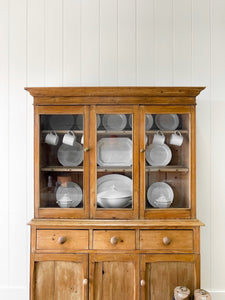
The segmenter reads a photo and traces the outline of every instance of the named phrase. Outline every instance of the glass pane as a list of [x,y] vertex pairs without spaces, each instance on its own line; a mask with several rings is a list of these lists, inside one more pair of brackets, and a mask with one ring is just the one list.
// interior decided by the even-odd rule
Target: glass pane
[[97,200],[98,208],[105,208],[109,209],[114,208],[119,208],[124,209],[133,207],[133,183],[132,176],[133,154],[132,129],[132,115],[118,114],[102,114],[97,116],[97,194]]
[[189,153],[189,134],[190,130],[189,119],[189,114],[156,114],[154,115],[146,114],[145,119],[145,138],[146,142],[145,163],[145,171],[146,208],[156,209],[159,208],[190,208],[189,185]]
[[41,115],[40,118],[40,207],[44,207],[79,208],[83,207],[83,138],[83,115]]

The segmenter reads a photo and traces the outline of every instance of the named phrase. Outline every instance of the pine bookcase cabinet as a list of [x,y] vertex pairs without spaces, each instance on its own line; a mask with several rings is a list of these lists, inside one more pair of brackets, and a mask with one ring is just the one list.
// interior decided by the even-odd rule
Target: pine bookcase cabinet
[[[198,87],[42,87],[44,88],[25,88],[34,98],[34,195],[34,219],[30,220],[31,232],[30,280],[30,299],[34,300],[88,300],[147,300],[172,300],[174,288],[179,285],[187,286],[192,292],[200,286],[200,228],[203,224],[196,218],[196,140],[195,118],[196,97],[204,88]],[[74,145],[65,145],[65,134],[70,135],[70,140]],[[171,144],[171,135],[177,131],[175,144]]]

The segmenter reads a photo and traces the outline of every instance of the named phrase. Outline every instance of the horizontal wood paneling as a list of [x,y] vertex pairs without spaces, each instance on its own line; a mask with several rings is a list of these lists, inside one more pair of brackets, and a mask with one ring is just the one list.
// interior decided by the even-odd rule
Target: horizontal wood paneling
[[[1,0],[0,5],[0,37],[1,41],[0,54],[0,79],[1,123],[3,130],[1,136],[1,149],[2,161],[1,182],[3,189],[2,203],[0,215],[4,230],[1,235],[4,240],[4,249],[0,248],[2,258],[0,273],[0,286],[21,286],[28,285],[28,265],[27,252],[28,230],[26,223],[33,213],[33,172],[32,111],[31,98],[24,93],[23,86],[52,86],[144,85],[187,85],[208,86],[198,99],[197,118],[197,215],[207,226],[202,230],[202,287],[214,290],[213,297],[223,300],[224,294],[223,272],[225,265],[223,254],[225,250],[224,238],[225,228],[223,211],[225,210],[223,173],[224,149],[225,143],[223,138],[225,101],[224,91],[225,67],[225,45],[224,41],[225,29],[225,5],[223,0],[198,0],[194,1],[182,0],[134,0],[130,1],[106,0],[47,0]],[[5,298],[5,290],[0,293],[0,298]],[[12,299],[13,291],[9,291],[8,299]],[[217,291],[222,290],[217,296]]]

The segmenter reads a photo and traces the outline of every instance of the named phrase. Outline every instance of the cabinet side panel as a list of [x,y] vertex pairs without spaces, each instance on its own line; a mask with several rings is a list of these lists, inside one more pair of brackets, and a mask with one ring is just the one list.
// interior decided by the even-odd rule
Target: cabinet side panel
[[159,300],[157,299],[166,300],[173,298],[174,288],[177,286],[184,286],[188,287],[191,291],[191,295],[193,295],[194,285],[195,272],[194,263],[180,262],[158,262],[156,263],[152,263],[149,269],[151,273],[150,276],[150,282],[149,299],[154,300]]
[[74,262],[70,262],[58,261],[56,262],[55,263],[55,296],[54,300],[68,299],[75,300],[79,300],[83,299],[82,296],[82,290],[83,286],[82,281],[83,277],[83,268],[82,263]]
[[35,265],[35,300],[44,300],[42,299],[49,300],[53,300],[54,298],[54,262],[52,261],[45,261],[43,262],[36,262]]

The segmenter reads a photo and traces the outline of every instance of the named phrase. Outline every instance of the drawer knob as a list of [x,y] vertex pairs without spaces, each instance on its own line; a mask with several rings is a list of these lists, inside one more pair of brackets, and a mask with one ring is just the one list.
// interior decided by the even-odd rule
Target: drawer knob
[[142,279],[140,283],[142,287],[146,285],[146,284],[145,280]]
[[163,244],[166,245],[170,245],[171,241],[172,240],[168,237],[163,237]]
[[84,148],[84,152],[89,152],[90,150],[90,148],[86,147],[88,148]]
[[60,244],[64,244],[66,242],[67,238],[64,236],[60,236],[58,240],[59,245]]
[[143,153],[147,150],[144,149],[140,149],[140,152]]
[[116,245],[118,243],[119,239],[115,236],[113,236],[110,241],[112,245]]
[[86,278],[84,279],[83,280],[83,285],[87,285],[88,283],[88,279]]

